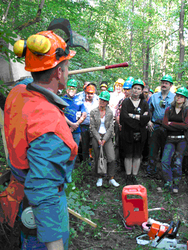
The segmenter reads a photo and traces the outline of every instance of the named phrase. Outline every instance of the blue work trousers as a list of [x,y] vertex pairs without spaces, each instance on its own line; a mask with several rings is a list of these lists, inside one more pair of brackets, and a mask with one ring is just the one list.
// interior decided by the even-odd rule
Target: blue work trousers
[[186,143],[185,139],[173,139],[173,141],[169,139],[169,141],[167,138],[167,141],[165,145],[161,162],[162,167],[162,171],[165,184],[166,188],[167,187],[171,190],[172,188],[176,188],[178,189],[182,174],[182,167],[183,155],[186,147]]
[[[62,237],[64,245],[64,250],[68,250],[69,236],[69,216],[67,208],[67,202],[65,192],[64,190],[59,193],[60,196],[59,205],[61,209],[61,214],[58,215],[61,217],[62,223]],[[44,242],[40,242],[37,237],[38,236],[27,235],[23,232],[21,232],[21,250],[39,250],[37,249],[43,250],[47,250],[47,247],[46,247]],[[48,215],[47,211],[44,211],[43,217],[44,215],[44,220],[42,221],[45,221],[45,216]],[[49,224],[49,232],[43,233],[45,234],[49,234],[51,233],[51,229]],[[20,210],[19,212],[21,215],[22,211],[22,206],[20,206]],[[51,216],[53,220],[53,213]],[[49,235],[50,238],[53,235]],[[28,224],[29,224],[31,219],[30,219]],[[25,221],[27,221],[26,218]]]
[[82,148],[82,154],[84,163],[85,162],[89,162],[89,156],[90,140],[90,130],[89,125],[80,125],[81,131]]

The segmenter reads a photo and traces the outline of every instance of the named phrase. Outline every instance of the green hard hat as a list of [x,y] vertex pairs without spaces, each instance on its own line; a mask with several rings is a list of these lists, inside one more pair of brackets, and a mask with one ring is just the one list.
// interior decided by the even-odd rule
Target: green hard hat
[[175,93],[183,96],[187,98],[188,98],[188,91],[185,87],[181,87],[177,89],[179,90],[175,91],[177,92]]
[[110,93],[107,91],[102,91],[99,96],[99,98],[103,100],[108,101],[110,100]]
[[108,92],[113,92],[114,90],[114,88],[112,86],[108,88]]
[[134,78],[131,76],[130,76],[126,79],[126,83],[127,81],[131,81],[133,83],[134,82]]
[[70,86],[77,88],[77,81],[74,79],[70,79],[67,83],[67,87],[72,87]]
[[144,87],[144,83],[141,79],[137,79],[136,81],[135,79],[132,85],[132,87],[135,85],[141,85],[143,89]]
[[154,93],[154,92],[150,87],[149,91],[152,93]]
[[167,74],[168,75],[163,76],[161,80],[162,81],[167,81],[173,84],[173,80],[171,76]]

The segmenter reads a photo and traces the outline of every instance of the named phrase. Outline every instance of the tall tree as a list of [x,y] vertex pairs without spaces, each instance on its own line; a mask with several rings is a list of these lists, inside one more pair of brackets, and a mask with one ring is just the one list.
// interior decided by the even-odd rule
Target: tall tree
[[182,69],[182,65],[184,61],[185,49],[184,32],[184,24],[185,8],[185,0],[181,0],[181,9],[180,13],[179,28],[179,37],[180,49],[179,58],[180,72],[178,74],[178,81],[181,81],[183,73]]
[[130,42],[130,53],[129,62],[131,65],[132,61],[132,52],[133,38],[133,27],[134,23],[133,22],[134,8],[134,0],[132,0],[132,8],[131,23],[131,27]]

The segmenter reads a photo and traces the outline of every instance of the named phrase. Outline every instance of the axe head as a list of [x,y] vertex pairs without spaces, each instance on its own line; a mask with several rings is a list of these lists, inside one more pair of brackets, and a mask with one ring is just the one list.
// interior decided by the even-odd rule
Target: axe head
[[89,44],[86,38],[78,34],[74,31],[71,28],[71,27],[70,23],[68,19],[60,18],[56,18],[58,19],[54,19],[49,25],[47,30],[51,30],[61,37],[62,37],[69,47],[82,47],[87,53],[89,50]]

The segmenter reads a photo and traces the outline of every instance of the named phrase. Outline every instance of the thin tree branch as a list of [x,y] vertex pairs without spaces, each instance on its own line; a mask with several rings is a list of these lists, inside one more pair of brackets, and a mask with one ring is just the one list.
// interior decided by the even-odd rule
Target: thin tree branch
[[38,10],[35,18],[30,20],[27,22],[21,25],[14,29],[19,32],[20,31],[29,26],[31,26],[31,25],[41,21],[41,18],[40,18],[42,11],[42,9],[44,5],[45,0],[41,0],[41,2],[39,6],[39,9]]

